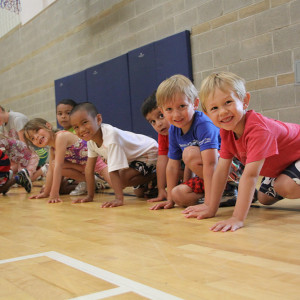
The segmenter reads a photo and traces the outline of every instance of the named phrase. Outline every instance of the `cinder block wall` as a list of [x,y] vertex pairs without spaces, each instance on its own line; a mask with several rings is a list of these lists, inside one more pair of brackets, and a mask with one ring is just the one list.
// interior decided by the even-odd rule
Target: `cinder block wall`
[[198,89],[202,79],[213,71],[227,70],[235,72],[247,80],[247,87],[252,96],[251,108],[271,117],[285,121],[300,123],[300,85],[295,85],[294,68],[294,60],[300,60],[300,0],[125,0],[58,0],[24,26],[17,28],[0,39],[0,80],[1,84],[0,95],[0,104],[7,108],[22,112],[30,118],[40,116],[55,124],[55,107],[54,80],[72,74],[120,55],[138,47],[187,29],[191,31],[192,56],[195,84]]

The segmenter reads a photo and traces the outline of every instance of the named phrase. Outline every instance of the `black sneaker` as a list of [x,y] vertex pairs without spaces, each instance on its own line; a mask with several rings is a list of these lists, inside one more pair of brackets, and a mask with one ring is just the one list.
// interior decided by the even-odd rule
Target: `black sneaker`
[[226,207],[235,206],[237,198],[238,190],[236,186],[232,185],[227,183],[220,202],[220,206],[218,207]]
[[16,178],[16,182],[23,187],[24,187],[28,194],[29,192],[30,194],[32,187],[32,183],[28,172],[27,169],[22,169],[22,170],[18,172],[15,178]]
[[261,185],[259,191],[278,200],[281,200],[285,198],[281,196],[274,190],[274,184],[275,178],[267,177],[263,177],[261,181]]

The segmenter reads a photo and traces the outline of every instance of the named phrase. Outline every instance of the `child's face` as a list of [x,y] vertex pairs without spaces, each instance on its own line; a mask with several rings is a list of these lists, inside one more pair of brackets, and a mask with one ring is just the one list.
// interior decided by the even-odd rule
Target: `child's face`
[[36,146],[41,148],[45,147],[50,144],[49,143],[51,139],[51,131],[44,128],[41,128],[36,131],[37,130],[30,130],[25,133],[27,139],[31,141],[32,144]]
[[162,135],[168,135],[168,131],[170,126],[170,124],[164,116],[159,108],[157,108],[153,110],[146,115],[146,119],[152,126],[156,132]]
[[190,102],[186,95],[179,93],[177,93],[174,98],[163,106],[162,111],[165,117],[169,123],[181,129],[183,133],[186,133],[190,128],[192,124],[195,110],[198,108],[199,102],[198,98],[194,100],[194,104]]
[[246,108],[248,107],[250,98],[250,94],[248,92],[242,102],[236,93],[231,90],[224,92],[217,88],[214,93],[210,94],[206,101],[207,114],[213,122],[216,127],[222,128],[226,130],[230,130],[234,132],[239,136],[243,134],[245,123],[245,118]]
[[60,103],[57,107],[56,112],[57,122],[58,120],[59,125],[63,127],[63,128],[67,130],[67,129],[71,128],[70,121],[70,113],[73,108],[71,105],[61,104]]
[[88,112],[84,110],[79,110],[77,111],[71,115],[70,120],[71,125],[75,131],[77,136],[82,139],[87,141],[92,140],[97,140],[97,134],[99,130],[102,120],[101,115],[98,115],[94,118],[88,114]]

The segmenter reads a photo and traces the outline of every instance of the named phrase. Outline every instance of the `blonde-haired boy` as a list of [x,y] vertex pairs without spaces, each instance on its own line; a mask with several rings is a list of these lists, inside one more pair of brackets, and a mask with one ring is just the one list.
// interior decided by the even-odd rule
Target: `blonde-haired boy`
[[237,200],[233,214],[230,219],[216,223],[210,230],[217,231],[234,231],[242,227],[250,206],[258,177],[260,175],[264,176],[257,199],[263,204],[270,205],[285,197],[295,199],[300,197],[300,124],[286,123],[266,117],[252,110],[246,111],[250,101],[250,94],[246,92],[245,81],[235,74],[228,72],[221,72],[209,75],[202,83],[200,94],[202,109],[210,118],[216,126],[220,127],[221,141],[220,159],[213,177],[211,188],[211,200],[206,209],[189,208],[185,212],[188,217],[196,217],[200,219],[212,217],[216,214],[232,160],[235,156],[244,164],[245,168],[240,180]]
[[[204,189],[205,191],[205,201],[209,204],[210,198],[212,177],[218,160],[219,138],[219,130],[205,114],[197,110],[199,104],[198,91],[190,80],[182,75],[174,75],[161,83],[158,88],[156,93],[157,103],[161,109],[164,116],[171,125],[169,131],[169,147],[167,168],[166,172],[167,180],[167,202],[163,202],[155,205],[150,209],[171,208],[176,204],[185,207],[197,204],[199,198],[203,197]],[[181,158],[187,167],[197,176],[177,186],[180,170]]]

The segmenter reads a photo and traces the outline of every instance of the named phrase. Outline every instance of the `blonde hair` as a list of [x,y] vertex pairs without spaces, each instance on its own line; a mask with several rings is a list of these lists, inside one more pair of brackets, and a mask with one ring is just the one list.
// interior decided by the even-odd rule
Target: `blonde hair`
[[34,118],[26,123],[24,127],[24,134],[25,140],[27,145],[32,146],[34,146],[31,141],[28,134],[29,131],[33,131],[37,132],[40,129],[44,129],[50,132],[56,133],[58,131],[57,129],[53,129],[51,125],[51,130],[47,125],[47,124],[51,124],[45,120],[41,118]]
[[198,98],[198,92],[197,90],[191,81],[186,77],[182,75],[178,74],[177,74],[163,81],[159,86],[156,93],[157,106],[162,107],[167,103],[174,100],[174,97],[179,93],[184,95],[188,98],[189,102],[194,103],[194,99]]
[[229,72],[221,72],[217,73],[213,73],[203,80],[201,85],[200,92],[200,99],[203,112],[207,112],[206,108],[205,103],[210,94],[214,95],[216,89],[219,88],[221,91],[226,92],[230,90],[234,91],[237,94],[241,101],[245,98],[246,95],[245,80],[237,75],[233,73]]

